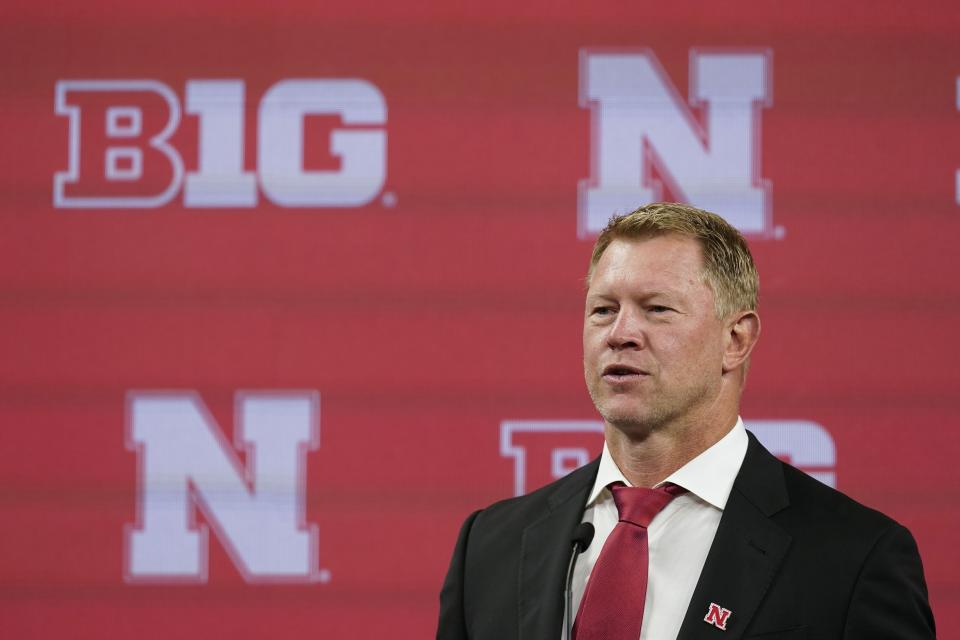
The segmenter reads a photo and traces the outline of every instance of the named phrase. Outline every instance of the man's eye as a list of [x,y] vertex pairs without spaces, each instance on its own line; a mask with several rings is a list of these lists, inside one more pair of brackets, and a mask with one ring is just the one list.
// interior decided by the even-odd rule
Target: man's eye
[[597,315],[606,315],[613,312],[613,309],[610,307],[596,307],[592,310],[592,314]]
[[663,306],[659,305],[655,305],[650,307],[650,311],[656,313],[660,313],[667,312],[673,310],[668,307]]

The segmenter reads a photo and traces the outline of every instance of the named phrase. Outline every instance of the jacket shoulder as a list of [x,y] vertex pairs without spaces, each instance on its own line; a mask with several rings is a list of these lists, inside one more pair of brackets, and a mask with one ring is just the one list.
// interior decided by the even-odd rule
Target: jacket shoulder
[[599,465],[599,457],[593,461],[565,476],[527,494],[498,501],[481,510],[478,514],[475,526],[501,526],[515,522],[523,522],[528,524],[539,514],[553,509],[581,492],[588,491],[596,476]]
[[814,522],[825,526],[832,522],[845,528],[858,530],[864,533],[872,532],[877,537],[889,528],[898,526],[897,522],[885,514],[860,502],[812,477],[806,473],[786,463],[782,463],[784,480],[790,499],[791,510],[803,515]]
[[820,534],[833,535],[845,532],[852,536],[875,538],[892,527],[898,526],[896,522],[884,514],[859,502],[778,458],[768,451],[751,432],[749,436],[748,451],[734,486],[765,514],[771,517],[788,531],[798,532],[810,529]]

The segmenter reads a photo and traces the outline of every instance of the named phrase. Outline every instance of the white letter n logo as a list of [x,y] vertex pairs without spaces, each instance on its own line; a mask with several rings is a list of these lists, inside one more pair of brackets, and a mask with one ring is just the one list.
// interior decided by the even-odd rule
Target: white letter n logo
[[127,446],[138,453],[139,478],[136,525],[126,527],[126,579],[133,581],[206,581],[208,527],[194,523],[195,508],[199,508],[246,581],[309,581],[317,578],[317,531],[305,522],[305,454],[319,445],[318,413],[319,397],[315,392],[237,393],[235,411],[235,439],[237,448],[247,451],[245,469],[195,392],[164,393],[135,392],[128,395]]
[[[583,238],[599,233],[613,213],[627,213],[646,203],[663,199],[663,182],[667,183],[674,197],[720,214],[743,233],[770,233],[769,185],[761,179],[759,156],[760,120],[759,107],[770,105],[769,52],[719,52],[691,51],[689,100],[692,107],[700,107],[702,118],[698,121],[669,80],[652,51],[599,51],[581,50],[580,105],[591,110],[591,178],[580,185],[578,235]],[[651,169],[655,169],[662,182],[657,180]]]

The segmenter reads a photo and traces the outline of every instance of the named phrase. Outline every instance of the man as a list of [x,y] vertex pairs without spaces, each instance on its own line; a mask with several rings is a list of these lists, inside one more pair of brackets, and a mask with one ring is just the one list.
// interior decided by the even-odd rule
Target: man
[[761,331],[757,308],[758,277],[748,248],[740,234],[717,215],[681,204],[659,203],[613,219],[596,241],[589,270],[583,333],[585,378],[590,395],[604,421],[605,445],[600,459],[527,496],[503,501],[470,516],[462,529],[442,591],[438,639],[557,640],[564,636],[564,586],[573,532],[580,522],[591,522],[597,531],[572,577],[576,640],[592,639],[805,638],[934,638],[935,632],[918,552],[910,532],[892,520],[849,499],[772,456],[744,428],[738,414],[750,356]]

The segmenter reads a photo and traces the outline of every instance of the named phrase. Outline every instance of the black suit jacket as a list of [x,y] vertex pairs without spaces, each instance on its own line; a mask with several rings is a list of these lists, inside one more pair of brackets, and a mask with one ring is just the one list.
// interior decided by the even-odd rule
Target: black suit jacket
[[[750,433],[747,454],[736,479],[678,636],[679,640],[738,639],[928,639],[936,636],[917,546],[907,529],[880,513],[867,508],[772,456]],[[471,515],[462,528],[440,597],[439,640],[560,640],[562,631],[565,574],[571,551],[570,536],[579,523],[599,466],[599,459],[571,474],[526,496],[502,501]],[[725,632],[703,621],[712,602],[732,611]]]

